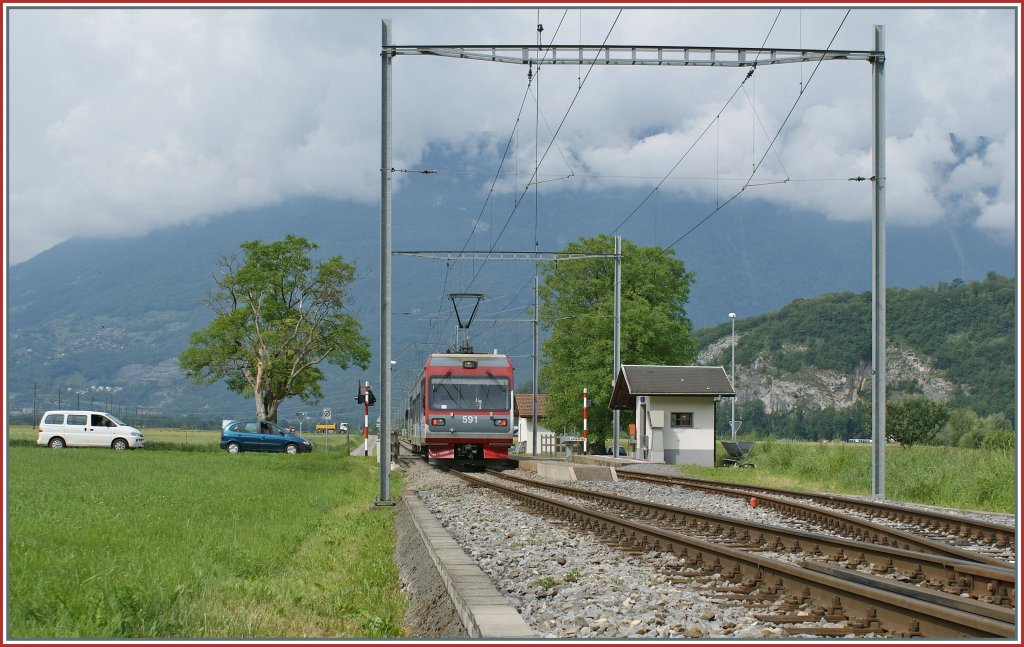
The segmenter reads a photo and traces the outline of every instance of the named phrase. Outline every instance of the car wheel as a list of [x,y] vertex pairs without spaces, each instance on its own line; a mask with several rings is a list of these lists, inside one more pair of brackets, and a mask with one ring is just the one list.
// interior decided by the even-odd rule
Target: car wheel
[[119,451],[124,451],[128,449],[128,445],[127,441],[121,438],[118,438],[113,441],[111,445],[112,449]]
[[289,454],[298,454],[298,446],[292,443],[288,443],[285,448],[285,452]]
[[64,440],[59,437],[54,437],[49,441],[48,446],[52,448],[58,449],[66,447]]
[[230,442],[226,447],[227,452],[232,454],[236,454],[240,452],[240,445],[234,442]]

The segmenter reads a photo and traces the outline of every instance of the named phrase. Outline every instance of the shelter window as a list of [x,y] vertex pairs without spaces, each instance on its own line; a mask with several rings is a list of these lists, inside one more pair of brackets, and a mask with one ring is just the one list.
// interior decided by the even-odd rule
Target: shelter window
[[682,427],[693,428],[693,412],[671,412],[671,423],[673,427]]

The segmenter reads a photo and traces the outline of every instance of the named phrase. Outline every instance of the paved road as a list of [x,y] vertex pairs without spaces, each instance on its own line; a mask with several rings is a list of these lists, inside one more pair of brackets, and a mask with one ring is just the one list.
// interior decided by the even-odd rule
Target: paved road
[[[353,438],[353,442],[358,441],[353,447],[350,453],[351,456],[375,455],[375,449],[378,436],[370,434],[364,443],[361,432],[357,437]],[[364,453],[364,444],[366,445],[365,455]]]

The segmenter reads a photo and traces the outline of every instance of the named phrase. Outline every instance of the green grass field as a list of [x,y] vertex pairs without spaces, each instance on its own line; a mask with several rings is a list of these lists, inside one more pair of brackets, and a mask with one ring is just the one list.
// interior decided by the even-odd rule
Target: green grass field
[[[128,452],[99,449],[52,449],[33,446],[34,432],[12,433],[8,449],[8,636],[13,639],[234,638],[403,638],[406,603],[394,561],[393,506],[373,506],[379,495],[379,466],[373,457],[351,457],[343,450],[345,438],[313,438],[318,451],[298,456],[247,453],[231,456],[217,448],[217,434],[196,432],[146,432],[147,448]],[[401,491],[400,475],[392,477],[392,498]],[[325,443],[337,444],[336,452],[324,447]]]
[[[885,472],[886,498],[898,502],[908,502],[971,510],[1011,513],[1016,512],[1016,456],[1013,452],[938,446],[912,446],[888,445],[885,450],[886,465]],[[872,448],[869,444],[824,443],[767,440],[757,442],[749,457],[756,469],[681,467],[682,472],[692,477],[799,490],[870,496],[872,480]]]
[[[16,426],[8,432],[8,636],[12,639],[381,639],[406,637],[403,619],[407,606],[394,561],[393,506],[373,506],[379,495],[379,466],[373,457],[349,456],[362,442],[361,437],[309,435],[317,450],[307,455],[228,453],[219,450],[217,432],[144,429],[147,448],[126,452],[98,449],[52,449],[34,446],[35,430]],[[887,447],[888,499],[1012,513],[1016,505],[1016,458],[1013,453],[936,447]],[[756,469],[682,467],[681,471],[696,477],[806,490],[869,495],[871,446],[761,441],[751,454]],[[392,499],[401,491],[401,475],[392,474]]]

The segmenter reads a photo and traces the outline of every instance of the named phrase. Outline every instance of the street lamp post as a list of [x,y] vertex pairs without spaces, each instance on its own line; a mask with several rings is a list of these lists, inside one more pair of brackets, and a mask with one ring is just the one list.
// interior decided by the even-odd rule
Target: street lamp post
[[[731,343],[732,347],[731,370],[731,379],[734,393],[736,389],[735,374],[735,320],[736,314],[730,311],[729,316],[731,320],[732,328]],[[731,436],[732,442],[736,440],[735,402],[736,397],[735,393],[731,403]]]

